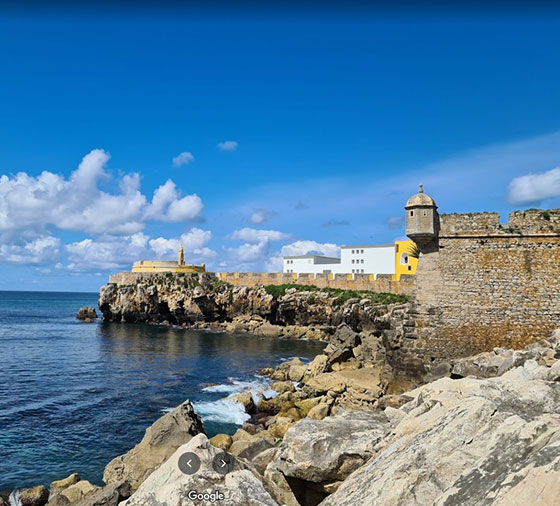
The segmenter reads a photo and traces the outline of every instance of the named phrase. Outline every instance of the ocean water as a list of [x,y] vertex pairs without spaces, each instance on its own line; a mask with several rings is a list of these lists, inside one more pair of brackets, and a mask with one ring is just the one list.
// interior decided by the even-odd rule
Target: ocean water
[[84,324],[75,319],[76,310],[85,305],[96,306],[97,294],[24,292],[0,292],[0,491],[45,484],[75,472],[94,483],[100,484],[104,467],[112,458],[127,451],[140,441],[146,428],[164,413],[187,399],[192,401],[210,436],[220,432],[232,433],[247,418],[241,406],[223,399],[232,393],[247,390],[255,393],[267,389],[267,381],[255,375],[257,369],[275,365],[294,356],[309,360],[322,351],[324,344],[311,341],[262,338],[248,335],[181,330],[152,325],[107,323]]

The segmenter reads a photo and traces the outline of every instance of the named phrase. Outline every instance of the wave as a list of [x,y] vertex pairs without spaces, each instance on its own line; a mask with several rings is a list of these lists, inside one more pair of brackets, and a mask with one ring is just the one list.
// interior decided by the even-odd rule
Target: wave
[[195,410],[201,417],[203,421],[210,421],[224,423],[229,423],[241,426],[245,422],[250,419],[250,415],[247,414],[243,405],[235,400],[228,398],[224,398],[216,401],[193,403]]

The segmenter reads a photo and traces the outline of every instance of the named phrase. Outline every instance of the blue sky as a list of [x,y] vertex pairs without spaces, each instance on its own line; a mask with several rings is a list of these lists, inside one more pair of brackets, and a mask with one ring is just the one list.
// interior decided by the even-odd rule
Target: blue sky
[[333,255],[342,244],[389,242],[404,235],[403,204],[422,182],[444,212],[499,211],[504,222],[512,209],[560,206],[560,75],[560,18],[556,13],[434,12],[421,16],[403,13],[372,12],[359,16],[331,14],[319,17],[301,13],[223,16],[207,12],[133,16],[116,12],[83,15],[77,12],[28,15],[13,11],[0,19],[0,289],[97,290],[111,271],[127,270],[135,259],[174,258],[177,244],[184,243],[188,261],[205,262],[212,271],[278,270],[281,255],[318,251]]

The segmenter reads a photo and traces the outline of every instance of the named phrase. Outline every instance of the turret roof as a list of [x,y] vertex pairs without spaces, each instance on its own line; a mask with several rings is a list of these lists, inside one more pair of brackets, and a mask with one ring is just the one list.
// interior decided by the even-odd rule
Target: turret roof
[[405,208],[417,206],[426,206],[437,207],[436,203],[431,197],[424,193],[422,183],[419,186],[419,193],[409,198],[406,204]]

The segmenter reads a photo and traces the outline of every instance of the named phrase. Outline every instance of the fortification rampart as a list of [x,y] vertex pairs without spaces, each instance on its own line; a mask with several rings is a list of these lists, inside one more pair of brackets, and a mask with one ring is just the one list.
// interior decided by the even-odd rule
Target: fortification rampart
[[[413,293],[414,280],[415,276],[401,275],[400,280],[393,280],[393,275],[379,275],[375,276],[364,274],[293,274],[271,273],[216,273],[215,276],[222,281],[229,283],[235,286],[279,285],[286,284],[310,285],[322,288],[335,288],[351,290],[367,290],[379,293],[390,293],[408,295]],[[140,277],[149,277],[151,273],[129,272],[122,272],[110,275],[109,283],[125,286],[136,284]],[[175,275],[173,272],[167,275]]]
[[411,351],[425,363],[491,350],[495,347],[521,348],[530,343],[546,337],[560,325],[560,210],[541,210],[511,212],[508,224],[500,224],[498,213],[478,213],[442,215],[440,233],[431,246],[425,246],[419,260],[415,290],[416,312],[413,316],[417,327],[403,345],[403,350]]

